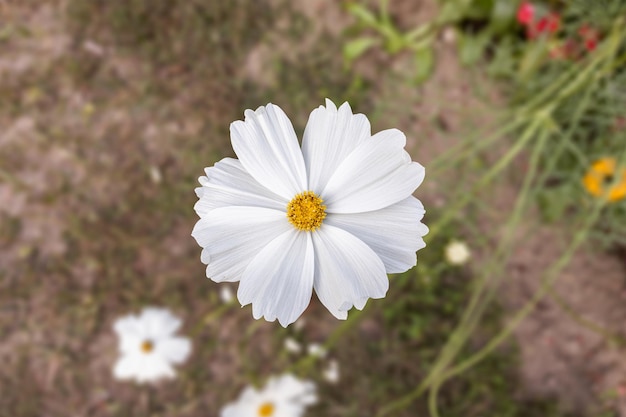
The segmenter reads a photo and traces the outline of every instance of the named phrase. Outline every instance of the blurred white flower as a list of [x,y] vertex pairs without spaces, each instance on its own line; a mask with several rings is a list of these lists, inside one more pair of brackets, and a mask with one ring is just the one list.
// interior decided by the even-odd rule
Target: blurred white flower
[[306,324],[306,320],[304,317],[300,317],[294,322],[293,327],[294,325],[294,330],[299,331],[300,331],[304,328]]
[[163,180],[161,171],[158,166],[152,165],[151,165],[149,169],[149,172],[151,180],[156,184],[160,184]]
[[457,41],[457,36],[455,28],[452,26],[447,26],[443,31],[443,41],[448,44],[453,44]]
[[338,382],[340,377],[339,369],[339,365],[337,360],[334,359],[329,361],[328,365],[322,372],[324,379],[328,382],[334,384]]
[[176,375],[172,365],[181,363],[186,360],[191,350],[190,339],[174,336],[174,333],[181,327],[181,320],[177,318],[167,309],[151,308],[145,308],[140,315],[128,315],[117,320],[114,325],[114,329],[119,338],[119,350],[121,355],[114,367],[114,376],[119,379],[133,379],[140,383],[165,378],[171,378]]
[[308,345],[307,350],[309,355],[312,356],[319,358],[324,358],[327,354],[327,350],[321,345],[317,343],[312,343]]
[[387,129],[372,136],[368,118],[361,114],[354,114],[346,102],[339,109],[328,99],[326,105],[313,110],[306,126],[301,148],[290,120],[280,108],[272,104],[245,112],[245,120],[232,122],[230,129],[232,146],[239,159],[226,158],[206,170],[196,191],[199,200],[194,207],[200,218],[191,234],[202,248],[201,261],[207,265],[206,275],[217,282],[240,282],[237,295],[241,305],[252,304],[253,317],[273,321],[277,319],[283,327],[294,322],[310,304],[313,288],[324,306],[339,319],[346,319],[350,308],[363,309],[369,298],[384,298],[389,286],[388,273],[404,272],[416,264],[416,251],[426,246],[422,238],[429,230],[421,221],[425,212],[422,203],[411,195],[424,179],[425,171],[404,149],[407,137],[397,129]]
[[289,337],[285,339],[284,344],[285,349],[289,352],[294,353],[296,354],[301,352],[302,348],[300,344],[294,339],[290,337]]
[[468,247],[465,242],[453,240],[445,247],[445,257],[448,262],[453,265],[461,265],[465,263],[469,260],[470,256],[470,252]]
[[225,303],[230,303],[233,299],[234,298],[233,293],[230,287],[225,285],[222,285],[220,289],[220,299]]
[[317,399],[315,391],[315,385],[309,381],[302,381],[289,374],[270,379],[262,390],[257,390],[252,387],[247,387],[242,393],[237,401],[226,406],[221,410],[220,417],[300,417],[304,414],[306,407],[316,403]]

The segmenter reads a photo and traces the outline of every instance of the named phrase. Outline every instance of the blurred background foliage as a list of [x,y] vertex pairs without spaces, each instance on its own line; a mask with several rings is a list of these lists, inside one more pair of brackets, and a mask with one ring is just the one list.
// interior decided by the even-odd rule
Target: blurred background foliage
[[[321,402],[310,415],[479,416],[618,416],[623,394],[613,381],[594,389],[583,405],[573,406],[556,389],[531,395],[523,376],[522,346],[541,341],[507,338],[518,318],[526,318],[548,292],[561,270],[572,263],[578,247],[592,238],[591,257],[601,259],[606,250],[623,263],[626,255],[626,200],[606,201],[605,194],[593,195],[582,183],[598,159],[613,158],[615,174],[598,177],[602,191],[620,186],[626,159],[625,0],[534,1],[482,0],[313,2],[308,6],[286,1],[73,0],[1,5],[0,120],[7,127],[0,143],[0,242],[6,250],[1,257],[0,326],[4,369],[0,370],[0,414],[17,416],[64,415],[214,415],[250,381],[261,384],[268,375],[290,370],[319,382]],[[338,324],[313,302],[301,330],[251,320],[250,311],[219,300],[218,286],[205,279],[197,248],[189,235],[195,219],[193,189],[203,168],[232,153],[228,139],[229,123],[242,117],[243,110],[272,102],[283,107],[301,133],[309,113],[326,98],[350,102],[354,110],[369,115],[375,130],[398,126],[408,133],[410,154],[427,167],[427,181],[416,193],[426,204],[431,235],[415,269],[391,278],[391,291],[385,300],[370,301],[364,312],[352,312],[349,321]],[[109,374],[116,347],[109,328],[114,318],[147,305],[169,306],[186,319],[184,332],[194,339],[194,357],[180,371],[180,380],[155,387],[116,383]],[[529,236],[553,227],[558,230],[546,245],[558,247],[552,258],[533,259],[522,266],[548,278],[512,308],[498,291],[512,274],[515,246],[530,247]],[[289,336],[303,344],[320,341],[340,363],[340,385],[325,382],[320,373],[328,360],[285,352],[284,342]],[[622,355],[624,346],[619,326],[604,328],[559,298],[565,318],[599,337]],[[456,103],[442,94],[451,87],[437,77],[454,65],[461,92],[479,103]],[[465,241],[473,255],[463,264],[453,264],[444,252],[452,239]],[[592,385],[580,375],[579,385]]]

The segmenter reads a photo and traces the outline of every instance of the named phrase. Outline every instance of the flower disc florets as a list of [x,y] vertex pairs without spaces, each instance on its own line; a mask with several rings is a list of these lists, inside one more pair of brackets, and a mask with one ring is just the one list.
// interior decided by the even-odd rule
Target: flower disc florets
[[152,352],[154,348],[153,342],[149,340],[145,340],[147,341],[143,341],[141,345],[141,351],[146,354]]
[[296,195],[287,206],[287,217],[292,225],[297,229],[301,231],[313,231],[319,228],[326,216],[326,206],[322,204],[323,200],[310,190]]
[[265,402],[267,403],[264,403],[259,407],[258,412],[259,417],[270,417],[274,414],[274,410],[275,408],[273,403]]

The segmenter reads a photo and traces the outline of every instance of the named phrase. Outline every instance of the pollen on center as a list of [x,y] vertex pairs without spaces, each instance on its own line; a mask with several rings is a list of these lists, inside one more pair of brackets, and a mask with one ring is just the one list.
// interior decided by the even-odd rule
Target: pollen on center
[[149,340],[146,340],[142,342],[141,347],[141,351],[146,354],[151,352],[152,351],[154,347],[153,342]]
[[273,404],[269,402],[262,403],[258,410],[258,416],[261,417],[271,417],[274,413],[274,408],[275,410],[274,404]]
[[296,195],[287,205],[287,217],[290,223],[297,229],[303,231],[314,231],[320,227],[326,215],[326,207],[323,203],[323,200],[312,191],[306,191]]

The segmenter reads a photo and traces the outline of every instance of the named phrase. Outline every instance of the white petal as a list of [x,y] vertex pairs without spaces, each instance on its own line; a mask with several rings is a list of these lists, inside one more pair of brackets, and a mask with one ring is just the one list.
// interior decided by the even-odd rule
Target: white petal
[[310,302],[313,284],[313,277],[314,253],[310,233],[300,232],[292,228],[272,241],[250,262],[243,275],[238,291],[238,298],[242,305],[252,303],[254,319],[264,316],[268,321],[274,321],[277,317],[281,325],[285,327],[296,320],[306,308]]
[[279,403],[276,408],[276,410],[272,417],[303,417],[305,414],[305,407],[301,405],[297,404],[287,403]]
[[191,343],[189,339],[180,337],[173,337],[158,342],[155,346],[155,354],[162,356],[166,360],[172,363],[183,363],[189,355],[191,350]]
[[135,356],[125,355],[118,359],[114,366],[113,373],[115,378],[122,380],[135,378],[138,374],[139,370],[139,364]]
[[243,167],[240,161],[232,158],[225,158],[211,167],[205,169],[206,176],[198,179],[203,186],[196,191],[200,199],[194,207],[199,216],[202,217],[211,210],[219,207],[234,206],[243,206],[266,207],[280,210],[285,208],[288,201],[275,194],[257,182]]
[[286,374],[279,377],[270,379],[267,384],[266,393],[280,399],[284,404],[288,404],[305,407],[304,406],[314,404],[317,400],[315,393],[315,385],[313,382],[306,380],[301,380],[290,374]]
[[237,417],[252,416],[256,416],[258,412],[255,404],[250,404],[238,402],[234,403],[228,404],[220,411],[220,417]]
[[114,324],[114,329],[117,334],[119,339],[118,344],[119,351],[124,354],[138,354],[141,350],[141,344],[149,338],[149,330],[142,319],[138,316],[134,315],[128,315],[117,320]]
[[141,325],[138,317],[132,314],[120,318],[116,320],[113,327],[115,332],[117,333],[120,338],[126,335],[130,335],[134,336],[140,333]]
[[274,238],[288,230],[293,230],[286,217],[286,212],[264,208],[250,207],[226,207],[212,210],[204,217],[198,221],[193,230],[192,235],[204,250],[202,260],[210,259],[207,269],[207,276],[216,282],[231,281],[238,281],[253,257]]
[[359,239],[344,230],[326,224],[316,231],[312,233],[315,252],[315,275],[314,288],[319,299],[328,310],[339,319],[346,319],[348,310],[354,305],[358,308],[363,308],[366,298],[383,298],[388,290],[389,284],[383,263],[373,250]]
[[156,354],[144,354],[138,358],[138,372],[136,378],[138,382],[154,381],[163,378],[172,378],[175,376],[175,372],[170,363],[160,356]]
[[354,115],[347,101],[337,109],[334,103],[327,99],[326,107],[322,106],[312,111],[305,129],[302,144],[302,151],[307,169],[308,181],[308,189],[319,194],[323,190],[331,176],[348,155],[352,152],[363,142],[371,139],[371,129],[369,121],[365,115],[361,114]]
[[425,247],[423,236],[428,232],[428,228],[420,222],[425,212],[423,206],[420,201],[411,196],[400,202],[376,211],[350,214],[329,214],[324,221],[327,225],[335,226],[347,231],[361,240],[371,248],[382,260],[387,273],[401,273],[413,267],[417,263],[416,251]]
[[168,338],[176,332],[180,327],[182,323],[180,319],[173,315],[169,310],[158,308],[148,307],[143,309],[140,316],[141,324],[145,331],[144,335],[148,338],[154,340],[159,340],[164,338]]
[[260,184],[277,194],[289,200],[298,193],[306,190],[307,183],[305,165],[295,132],[290,121],[280,107],[270,104],[260,107],[255,111],[245,110],[245,121],[236,121],[231,124],[231,142],[234,150],[246,171]]
[[137,355],[125,355],[120,358],[115,365],[113,370],[114,376],[118,379],[134,379],[138,382],[154,381],[164,377],[169,378],[174,377],[175,373],[172,367],[162,358],[156,355],[135,354]]
[[222,408],[220,413],[220,417],[231,417],[254,416],[258,415],[258,408],[263,402],[262,395],[257,390],[252,387],[248,386],[244,390],[240,395],[236,402],[231,403]]
[[137,334],[126,334],[120,337],[119,342],[119,351],[124,354],[136,354],[141,353],[141,347],[143,342],[150,339],[142,334],[146,333],[144,329],[142,332]]
[[377,210],[398,202],[410,196],[423,180],[425,172],[424,167],[415,162],[411,162],[410,158],[404,149],[406,139],[403,133],[396,129],[388,129],[373,136],[371,141],[365,141],[347,157],[334,173],[321,195],[325,202],[328,213],[357,213]]

